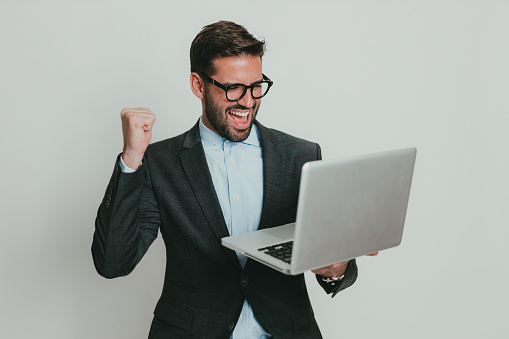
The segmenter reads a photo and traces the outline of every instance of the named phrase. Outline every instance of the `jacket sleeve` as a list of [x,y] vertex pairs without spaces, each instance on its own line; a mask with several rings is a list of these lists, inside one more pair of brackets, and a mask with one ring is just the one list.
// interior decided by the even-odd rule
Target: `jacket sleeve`
[[[336,294],[345,289],[353,285],[357,278],[358,274],[358,270],[355,259],[349,261],[346,269],[344,278],[341,282],[329,283],[324,282],[321,275],[315,275],[318,282],[327,294],[332,294],[332,297],[336,296]],[[317,160],[322,160],[321,148],[320,148],[319,144],[316,144],[317,150]]]
[[328,294],[332,294],[332,298],[336,296],[336,294],[345,289],[353,285],[356,280],[358,275],[358,271],[355,259],[351,259],[348,263],[345,273],[345,275],[342,281],[338,283],[327,283],[322,280],[323,277],[319,275],[315,275],[317,280],[320,285],[325,291]]
[[97,272],[102,276],[108,278],[113,278],[129,274],[139,262],[157,236],[160,223],[160,217],[158,205],[152,187],[148,167],[148,163],[145,158],[142,165],[135,173],[123,173],[118,165],[119,155],[112,175],[104,197],[99,207],[95,223],[95,229],[92,246],[92,255]]

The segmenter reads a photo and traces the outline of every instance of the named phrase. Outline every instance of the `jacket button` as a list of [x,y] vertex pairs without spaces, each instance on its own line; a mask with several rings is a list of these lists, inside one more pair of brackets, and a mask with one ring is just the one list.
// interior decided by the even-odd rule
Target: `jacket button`
[[228,331],[234,330],[233,329],[235,325],[235,323],[234,322],[230,322],[228,326]]
[[247,286],[249,282],[248,278],[247,277],[243,277],[241,280],[241,285],[243,286]]

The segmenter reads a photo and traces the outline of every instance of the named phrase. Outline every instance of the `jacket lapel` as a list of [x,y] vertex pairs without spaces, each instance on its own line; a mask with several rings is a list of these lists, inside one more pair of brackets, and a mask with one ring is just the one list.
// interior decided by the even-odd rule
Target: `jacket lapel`
[[[180,155],[181,164],[197,200],[218,242],[221,243],[221,238],[229,236],[228,231],[216,193],[206,159],[199,133],[198,123],[186,134],[183,145],[184,150]],[[223,248],[232,261],[241,269],[238,259],[234,251],[228,250]]]
[[278,140],[272,132],[256,121],[259,132],[261,147],[262,147],[264,187],[263,195],[262,212],[260,222],[259,229],[263,229],[272,226],[271,221],[276,215],[279,208],[279,199],[281,191],[281,187],[283,172],[283,166],[284,162],[283,155],[278,147]]

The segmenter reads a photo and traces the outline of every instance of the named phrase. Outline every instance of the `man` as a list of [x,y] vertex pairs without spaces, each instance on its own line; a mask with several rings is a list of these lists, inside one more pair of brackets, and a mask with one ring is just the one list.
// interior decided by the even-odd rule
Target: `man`
[[[264,42],[256,39],[243,27],[231,22],[222,21],[205,27],[196,37],[191,46],[191,90],[202,102],[202,117],[191,130],[179,136],[149,145],[155,116],[148,108],[124,109],[121,114],[124,140],[123,152],[118,158],[105,196],[97,215],[92,252],[97,271],[106,278],[129,275],[160,231],[166,244],[167,260],[163,291],[155,309],[149,338],[320,338],[321,334],[314,318],[303,275],[287,276],[221,246],[222,237],[295,222],[301,168],[305,162],[321,159],[320,146],[265,127],[255,120],[263,97],[273,84],[262,72],[262,57],[264,53]],[[318,282],[327,293],[335,294],[353,284],[357,276],[355,259],[314,271]]]

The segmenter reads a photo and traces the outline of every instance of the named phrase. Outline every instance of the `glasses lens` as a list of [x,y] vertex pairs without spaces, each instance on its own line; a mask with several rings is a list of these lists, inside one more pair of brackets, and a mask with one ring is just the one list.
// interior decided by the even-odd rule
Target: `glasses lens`
[[262,82],[253,87],[252,93],[254,98],[260,98],[264,96],[267,92],[269,88],[269,83],[267,82]]
[[237,85],[229,87],[226,93],[227,97],[228,100],[233,101],[239,100],[244,94],[246,90],[245,86],[241,85]]
[[[229,87],[226,93],[227,99],[231,101],[236,101],[241,99],[245,95],[246,91],[246,87],[242,84]],[[269,83],[264,81],[259,83],[252,87],[252,94],[253,98],[257,99],[263,97],[267,92],[269,88]]]

